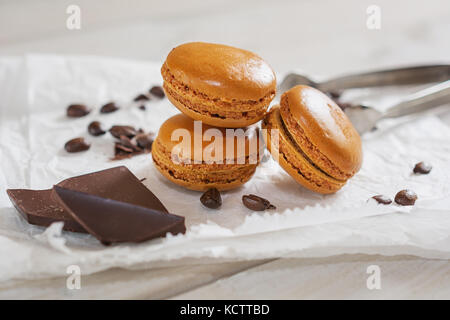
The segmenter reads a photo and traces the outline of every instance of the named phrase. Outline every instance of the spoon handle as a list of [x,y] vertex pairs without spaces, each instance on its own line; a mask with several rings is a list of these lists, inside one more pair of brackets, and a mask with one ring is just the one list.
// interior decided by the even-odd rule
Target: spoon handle
[[440,65],[435,65],[419,66],[393,69],[371,72],[349,75],[339,77],[317,84],[318,88],[323,91],[332,91],[352,88],[375,87],[379,86],[402,85],[423,84],[428,83],[445,81],[450,79],[450,64],[442,64]]

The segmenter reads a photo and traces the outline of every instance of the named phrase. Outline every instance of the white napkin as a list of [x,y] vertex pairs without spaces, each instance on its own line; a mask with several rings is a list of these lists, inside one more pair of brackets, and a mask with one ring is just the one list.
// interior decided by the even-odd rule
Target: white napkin
[[[0,281],[22,278],[34,278],[64,275],[68,265],[80,265],[83,275],[114,267],[143,268],[227,260],[272,258],[288,255],[302,257],[335,255],[343,253],[410,254],[433,258],[450,259],[450,136],[449,117],[431,115],[385,122],[379,131],[363,136],[364,162],[361,171],[334,195],[319,195],[302,188],[272,160],[262,163],[251,180],[243,187],[223,193],[223,207],[219,210],[207,210],[199,202],[200,193],[185,190],[165,180],[154,168],[149,154],[114,162],[109,160],[113,155],[113,138],[108,134],[101,137],[88,136],[86,129],[89,122],[99,119],[107,129],[114,124],[134,125],[156,133],[162,122],[179,111],[166,100],[154,100],[147,103],[147,111],[141,111],[132,99],[152,86],[161,84],[160,64],[93,57],[80,57],[29,55],[31,56],[0,58]],[[158,196],[171,213],[185,216],[188,229],[186,235],[170,236],[140,244],[125,244],[105,248],[93,236],[62,232],[60,222],[46,229],[28,224],[15,210],[4,191],[8,188],[23,188],[44,189],[68,177],[112,167],[125,164],[138,178],[147,178],[143,183]],[[398,191],[406,188],[414,189],[419,198],[414,207],[384,206],[367,199],[377,194],[384,194],[393,198]],[[278,210],[255,214],[242,205],[241,196],[250,193],[257,194],[270,200]],[[86,152],[68,155],[63,148],[65,141],[83,135],[93,146]],[[87,117],[69,120],[65,115],[67,105],[75,102],[84,103],[95,109]],[[429,161],[434,168],[429,175],[413,175],[412,168],[418,161]],[[99,106],[114,100],[122,109],[112,114],[99,114]],[[367,96],[367,90],[353,91],[353,98]],[[371,95],[382,98],[384,107],[387,97],[371,90]],[[400,98],[398,92],[389,98],[395,102]]]

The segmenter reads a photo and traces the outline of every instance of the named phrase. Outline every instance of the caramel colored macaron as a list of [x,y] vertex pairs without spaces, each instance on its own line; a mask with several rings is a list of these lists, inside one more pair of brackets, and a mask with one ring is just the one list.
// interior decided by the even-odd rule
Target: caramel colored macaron
[[[211,188],[222,190],[233,189],[247,182],[253,175],[259,162],[263,143],[259,143],[259,130],[254,126],[248,128],[234,129],[215,128],[192,119],[183,114],[178,114],[165,121],[161,127],[152,147],[153,162],[157,169],[168,179],[176,184],[189,189],[201,191]],[[230,131],[228,137],[226,131]]]
[[[336,103],[327,96],[315,88],[299,85],[289,90],[282,95],[280,105],[272,108],[265,118],[262,124],[263,129],[267,129],[266,144],[271,153],[277,152],[279,165],[299,183],[308,189],[324,194],[333,193],[340,189],[360,168],[362,163],[362,149],[360,137],[348,118]],[[278,141],[272,140],[277,131],[272,133],[272,129],[278,129]]]
[[180,45],[171,51],[163,65],[161,71],[164,81],[163,88],[169,100],[183,113],[196,120],[200,120],[207,124],[220,127],[235,128],[248,126],[262,119],[268,107],[276,92],[276,79],[273,70],[262,58],[251,52],[225,45],[197,42]]

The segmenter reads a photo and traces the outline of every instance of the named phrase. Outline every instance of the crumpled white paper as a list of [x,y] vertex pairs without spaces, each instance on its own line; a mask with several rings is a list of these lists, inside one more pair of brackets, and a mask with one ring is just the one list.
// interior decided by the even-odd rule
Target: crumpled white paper
[[[0,281],[65,275],[67,265],[78,264],[85,275],[112,267],[135,268],[151,268],[170,265],[292,256],[302,257],[325,256],[346,253],[393,254],[411,254],[431,258],[450,259],[450,113],[407,118],[383,123],[379,131],[363,136],[364,162],[361,171],[336,194],[324,196],[303,189],[272,160],[261,164],[250,182],[238,189],[223,193],[223,207],[215,211],[204,208],[199,201],[200,193],[185,190],[167,181],[156,171],[148,154],[112,163],[113,139],[109,134],[93,138],[86,133],[87,124],[95,119],[101,121],[106,129],[113,124],[129,124],[156,132],[163,121],[178,112],[166,99],[147,102],[147,112],[140,111],[132,100],[135,96],[162,82],[159,63],[138,62],[94,57],[83,57],[30,55],[0,59]],[[29,225],[13,208],[5,192],[6,188],[48,188],[64,178],[124,164],[140,178],[147,178],[144,182],[161,200],[170,212],[185,216],[188,229],[186,235],[170,236],[140,244],[125,244],[105,248],[93,236],[63,232],[61,223],[54,224],[47,229]],[[384,194],[393,198],[397,191],[406,188],[414,189],[419,198],[414,207],[384,206],[367,199],[376,194]],[[241,196],[250,192],[269,199],[277,208],[276,212],[254,213],[242,206]],[[382,99],[381,108],[389,101],[396,101],[404,90],[399,89],[387,99],[388,94],[366,90],[350,91],[345,97],[356,97],[377,106],[377,97]],[[89,151],[77,154],[67,154],[62,147],[69,138],[83,136],[93,145]],[[96,109],[85,118],[69,119],[64,115],[67,105],[75,102],[85,103]],[[419,176],[411,174],[414,163],[427,160],[434,166],[431,174]],[[112,100],[122,107],[117,113],[100,115],[98,107]]]

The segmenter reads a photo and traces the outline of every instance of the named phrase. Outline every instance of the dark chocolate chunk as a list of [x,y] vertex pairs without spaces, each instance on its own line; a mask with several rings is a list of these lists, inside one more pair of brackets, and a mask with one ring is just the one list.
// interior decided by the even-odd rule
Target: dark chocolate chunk
[[[143,185],[139,179],[123,166],[113,168],[67,179],[57,185],[67,188],[91,194],[108,199],[124,202],[167,213],[167,209],[151,191]],[[35,190],[11,189],[6,191],[10,199],[21,215],[23,215],[28,222],[40,226],[48,226],[54,222],[60,221],[64,222],[64,230],[76,232],[86,232],[86,230],[79,224],[72,217],[60,204],[54,196],[52,190]]]
[[91,135],[95,136],[99,136],[104,134],[107,132],[103,130],[99,121],[92,121],[88,126],[88,131]]
[[206,191],[200,198],[201,203],[205,206],[212,209],[216,209],[220,207],[222,204],[222,200],[221,195],[218,189],[214,188],[211,188]]
[[79,138],[75,138],[70,140],[67,142],[66,143],[64,147],[66,151],[70,153],[74,153],[88,150],[90,147],[90,145],[85,142],[84,138],[80,137]]
[[135,128],[131,126],[119,125],[115,125],[108,131],[112,134],[111,135],[118,139],[120,139],[120,136],[125,136],[131,139],[132,138],[138,134],[138,132]]
[[149,91],[151,94],[159,98],[164,98],[165,96],[165,94],[163,88],[160,86],[153,86]]
[[52,190],[38,190],[16,189],[8,189],[7,193],[11,201],[19,213],[31,224],[46,227],[50,226],[53,223],[59,221],[64,223],[63,229],[67,231],[86,233],[86,230],[68,214],[52,196]]
[[168,212],[167,210],[156,196],[144,185],[140,181],[127,167],[123,166],[116,167],[67,179],[59,183],[58,186],[69,189],[95,195],[101,197],[123,202],[127,202],[136,205],[164,212]]
[[183,217],[127,203],[109,199],[57,186],[54,186],[54,191],[56,195],[60,200],[61,205],[71,214],[74,219],[101,242],[106,245],[113,243],[128,242],[142,242],[159,237],[163,237],[168,233],[176,234],[181,233],[185,233],[186,230]]
[[414,173],[417,174],[428,174],[432,170],[432,166],[429,163],[425,162],[420,162],[416,164],[413,170]]
[[383,204],[387,205],[392,203],[392,201],[389,197],[382,195],[378,195],[371,197],[379,203],[379,204]]
[[134,98],[135,103],[136,102],[141,101],[147,101],[151,99],[146,95],[142,94],[140,94]]
[[140,110],[145,111],[146,110],[146,106],[144,105],[140,105],[139,108]]
[[398,192],[395,197],[395,202],[400,205],[405,206],[411,206],[415,204],[415,202],[417,199],[418,198],[416,193],[415,192],[411,190],[406,189]]
[[267,209],[275,209],[277,208],[268,201],[268,200],[258,196],[251,194],[249,195],[244,195],[242,198],[243,204],[249,209],[255,211],[263,211]]
[[113,101],[102,106],[100,110],[100,113],[111,113],[117,111],[119,108]]
[[85,116],[90,113],[90,111],[85,105],[79,104],[71,104],[73,105],[69,105],[66,111],[67,116],[69,117],[76,118]]

